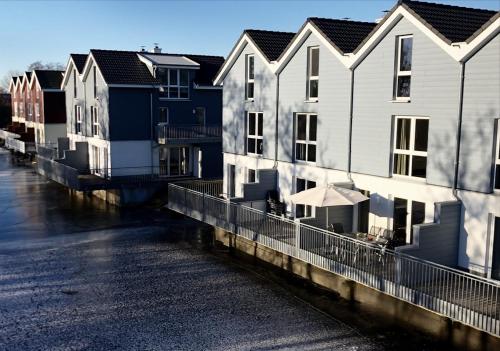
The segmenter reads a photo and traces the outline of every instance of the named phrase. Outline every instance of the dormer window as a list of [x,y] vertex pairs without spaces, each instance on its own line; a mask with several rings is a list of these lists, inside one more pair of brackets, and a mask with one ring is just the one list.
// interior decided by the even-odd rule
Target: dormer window
[[253,100],[254,98],[254,80],[255,76],[254,71],[254,55],[247,55],[246,58],[246,99],[249,100]]
[[166,68],[158,67],[156,71],[156,78],[159,79],[162,84],[162,90],[164,90],[160,92],[160,97],[164,98],[173,99],[189,99],[189,70],[181,69],[170,69]]
[[308,47],[308,58],[307,81],[307,100],[312,101],[318,101],[319,85],[319,47]]
[[411,75],[412,69],[412,53],[413,37],[407,35],[405,36],[399,36],[397,42],[398,46],[397,51],[396,71],[395,84],[395,96],[396,100],[409,100],[410,98]]

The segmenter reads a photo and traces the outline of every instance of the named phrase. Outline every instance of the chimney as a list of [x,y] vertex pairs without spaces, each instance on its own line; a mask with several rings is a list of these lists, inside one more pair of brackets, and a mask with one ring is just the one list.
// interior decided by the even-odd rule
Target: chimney
[[158,43],[154,43],[155,46],[154,47],[152,50],[152,53],[158,54],[161,53],[162,49],[158,46]]

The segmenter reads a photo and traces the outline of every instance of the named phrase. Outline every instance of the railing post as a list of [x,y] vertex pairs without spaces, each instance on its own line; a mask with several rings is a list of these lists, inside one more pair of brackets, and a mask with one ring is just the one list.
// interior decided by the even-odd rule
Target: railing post
[[300,231],[301,227],[300,226],[300,222],[297,220],[295,220],[295,254],[296,258],[299,258],[300,254]]

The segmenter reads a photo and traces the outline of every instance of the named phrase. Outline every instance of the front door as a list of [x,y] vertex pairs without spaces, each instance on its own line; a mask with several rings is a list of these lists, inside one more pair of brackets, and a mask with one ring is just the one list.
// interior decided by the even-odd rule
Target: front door
[[399,198],[396,197],[394,200],[393,225],[394,235],[395,239],[402,242],[406,242],[407,230],[406,232],[407,226],[408,204],[408,200]]
[[92,146],[92,173],[96,174],[100,174],[100,159],[99,148],[96,146]]
[[495,217],[494,226],[494,232],[493,251],[491,277],[493,279],[500,280],[500,217]]
[[[370,200],[369,199],[358,203],[358,232],[367,233],[368,233],[369,221]],[[359,192],[362,192],[361,193],[369,198],[370,196],[370,192],[365,190],[360,189]]]

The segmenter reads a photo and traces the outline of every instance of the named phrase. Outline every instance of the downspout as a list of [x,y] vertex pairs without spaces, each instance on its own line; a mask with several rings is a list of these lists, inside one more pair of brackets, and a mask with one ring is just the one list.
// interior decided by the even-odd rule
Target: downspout
[[464,90],[465,68],[465,62],[460,62],[460,81],[459,102],[458,121],[456,139],[456,148],[454,176],[453,188],[452,191],[454,196],[458,199],[458,183],[459,171],[460,155],[461,135],[463,115],[463,100]]
[[153,122],[153,95],[151,91],[150,94],[150,139],[151,151],[150,155],[151,161],[151,175],[155,174],[154,173],[154,159],[153,155],[154,151],[154,141]]
[[279,146],[278,139],[279,113],[279,74],[280,73],[276,72],[276,96],[275,117],[275,149],[274,164],[273,168],[277,170],[278,164],[278,144]]
[[352,147],[352,140],[353,118],[353,106],[354,84],[354,69],[352,68],[350,69],[351,73],[351,79],[350,96],[349,117],[349,136],[348,155],[348,159],[347,176],[349,180],[349,181],[353,182],[351,174],[351,169]]

